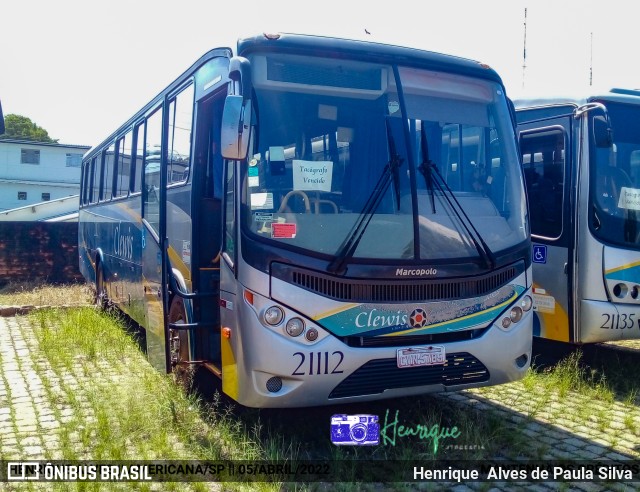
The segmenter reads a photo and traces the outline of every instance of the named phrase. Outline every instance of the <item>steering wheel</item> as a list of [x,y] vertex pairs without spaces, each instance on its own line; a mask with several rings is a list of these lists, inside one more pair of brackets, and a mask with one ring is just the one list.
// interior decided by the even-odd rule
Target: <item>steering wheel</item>
[[287,205],[289,198],[293,195],[300,195],[304,202],[305,209],[305,213],[311,213],[310,201],[308,195],[304,192],[300,190],[291,190],[285,195],[277,212],[278,213],[283,213]]

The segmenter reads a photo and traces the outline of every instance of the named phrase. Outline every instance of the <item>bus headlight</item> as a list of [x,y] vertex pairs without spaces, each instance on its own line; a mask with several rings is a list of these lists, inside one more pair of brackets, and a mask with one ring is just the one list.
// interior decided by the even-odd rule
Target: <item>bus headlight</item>
[[510,314],[510,318],[513,323],[516,323],[521,320],[523,315],[523,310],[518,306],[516,306],[511,309]]
[[265,311],[264,316],[265,322],[272,326],[277,326],[283,321],[284,315],[283,311],[280,307],[276,306],[272,306]]
[[617,283],[613,288],[613,292],[614,296],[620,299],[622,299],[626,297],[629,290],[626,285],[627,284],[621,283]]
[[524,312],[528,312],[532,307],[533,303],[532,299],[529,295],[525,295],[520,302],[520,306]]
[[530,296],[526,295],[519,301],[517,305],[513,306],[507,314],[505,312],[505,315],[500,322],[501,327],[506,330],[510,328],[513,324],[517,323],[523,318],[524,312],[528,312],[532,308],[533,302]]
[[299,336],[304,330],[305,325],[303,320],[299,318],[293,318],[286,322],[285,328],[287,332],[290,336],[295,337]]

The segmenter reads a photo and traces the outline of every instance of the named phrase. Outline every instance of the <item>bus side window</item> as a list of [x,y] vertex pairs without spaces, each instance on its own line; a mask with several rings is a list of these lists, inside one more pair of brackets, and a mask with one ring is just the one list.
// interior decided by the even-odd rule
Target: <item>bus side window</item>
[[145,219],[157,233],[159,231],[159,216],[160,210],[159,206],[160,188],[161,145],[162,139],[162,109],[158,108],[147,120],[147,127],[144,160],[145,167],[144,172],[144,204],[143,215]]
[[187,180],[189,173],[191,157],[191,135],[193,111],[194,87],[190,85],[180,93],[170,102],[169,109],[169,123],[168,144],[169,146],[167,172],[167,184],[170,185],[174,183],[183,182]]
[[133,172],[132,193],[136,193],[142,191],[142,174],[144,163],[144,148],[145,126],[144,122],[135,127],[135,157],[133,165],[134,167]]
[[100,191],[100,181],[102,173],[102,151],[92,161],[92,184],[91,203],[97,203],[99,199]]
[[100,199],[102,201],[110,200],[113,195],[114,181],[115,155],[116,151],[115,144],[111,144],[106,151],[103,162],[103,168],[102,191]]
[[558,238],[562,234],[564,177],[564,131],[560,128],[547,128],[530,132],[521,132],[520,145],[523,161],[525,180],[529,201],[532,234],[550,238]]
[[115,188],[115,197],[120,197],[127,196],[129,191],[130,183],[131,157],[132,132],[131,130],[118,140],[117,151],[116,183]]

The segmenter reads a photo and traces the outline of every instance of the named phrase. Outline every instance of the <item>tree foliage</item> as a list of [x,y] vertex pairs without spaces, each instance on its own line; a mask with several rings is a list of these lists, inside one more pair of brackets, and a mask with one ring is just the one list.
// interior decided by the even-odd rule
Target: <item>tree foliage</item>
[[13,114],[9,114],[4,117],[5,127],[5,134],[0,136],[0,138],[11,139],[32,140],[42,142],[58,142],[49,136],[47,131],[37,125],[28,118],[20,115]]

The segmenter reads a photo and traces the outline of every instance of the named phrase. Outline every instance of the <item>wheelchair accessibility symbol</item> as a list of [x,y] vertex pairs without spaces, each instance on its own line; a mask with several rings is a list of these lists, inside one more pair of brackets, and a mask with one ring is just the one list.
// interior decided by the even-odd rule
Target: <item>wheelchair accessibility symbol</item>
[[546,263],[547,259],[547,247],[544,245],[534,245],[533,248],[533,256],[532,261],[535,263]]

